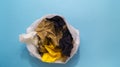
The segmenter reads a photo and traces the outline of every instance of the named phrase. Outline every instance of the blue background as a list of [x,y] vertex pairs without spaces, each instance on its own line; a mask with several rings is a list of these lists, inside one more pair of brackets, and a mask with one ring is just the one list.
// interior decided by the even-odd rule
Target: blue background
[[[0,67],[120,67],[120,0],[0,0]],[[51,14],[54,13],[62,15],[66,18],[68,22],[80,31],[80,35],[81,41],[79,49],[77,53],[68,63],[63,65],[59,64],[50,64],[44,63],[33,57],[29,55],[29,53],[26,48],[25,46],[26,45],[19,42],[19,34],[24,33],[25,33],[26,29],[32,22],[46,14]]]

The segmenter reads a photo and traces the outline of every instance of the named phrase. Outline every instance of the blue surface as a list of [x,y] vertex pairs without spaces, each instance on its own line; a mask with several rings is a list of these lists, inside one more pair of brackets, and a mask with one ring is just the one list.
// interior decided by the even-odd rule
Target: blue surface
[[[120,0],[0,0],[0,67],[120,67]],[[62,15],[66,18],[68,22],[76,28],[80,30],[80,34],[81,38],[80,48],[77,53],[68,63],[63,65],[57,64],[49,64],[43,63],[37,59],[29,55],[29,53],[26,48],[24,44],[20,43],[18,38],[19,34],[24,33],[26,29],[32,22],[46,14],[52,14],[50,13],[54,13]]]

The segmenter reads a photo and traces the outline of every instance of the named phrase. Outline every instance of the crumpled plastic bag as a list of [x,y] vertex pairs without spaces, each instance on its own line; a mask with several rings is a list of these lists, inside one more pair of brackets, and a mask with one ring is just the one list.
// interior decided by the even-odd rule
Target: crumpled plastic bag
[[58,15],[54,14],[50,14],[45,16],[44,16],[41,18],[32,23],[27,29],[27,30],[25,34],[20,34],[19,36],[19,40],[24,43],[26,43],[27,48],[31,55],[41,60],[41,56],[40,55],[37,51],[37,49],[34,44],[33,46],[33,42],[35,45],[36,42],[34,38],[34,37],[36,34],[36,32],[34,31],[37,26],[41,21],[42,19],[47,18],[51,18],[55,16],[59,16],[63,18],[66,23],[67,26],[69,30],[72,35],[74,43],[73,46],[71,53],[69,58],[64,62],[58,60],[53,63],[59,63],[64,64],[68,62],[76,53],[79,47],[80,43],[80,35],[78,30],[73,27],[69,24],[67,22],[64,18],[65,17]]

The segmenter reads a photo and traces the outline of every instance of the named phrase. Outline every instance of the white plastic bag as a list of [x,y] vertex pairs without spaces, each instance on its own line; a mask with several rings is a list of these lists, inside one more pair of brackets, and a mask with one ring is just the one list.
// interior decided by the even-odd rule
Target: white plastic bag
[[[27,34],[23,34],[19,35],[19,40],[22,42],[27,44],[27,46],[26,44],[27,48],[31,55],[41,60],[41,57],[37,51],[36,47],[33,45],[33,39],[36,34],[36,32],[34,31],[37,26],[41,21],[42,19],[47,18],[51,18],[55,16],[56,16],[56,15],[57,14],[48,14],[50,15],[43,16],[43,17],[39,19],[34,22],[33,23],[33,24],[28,27],[26,33]],[[67,61],[73,57],[73,56],[77,51],[80,44],[80,40],[79,31],[73,27],[69,24],[67,22],[64,18],[65,17],[63,17],[59,15],[57,15],[57,16],[59,16],[63,18],[66,23],[69,30],[72,35],[74,42],[70,57],[66,60],[66,62],[56,61],[53,63],[62,63],[63,64],[67,62]]]

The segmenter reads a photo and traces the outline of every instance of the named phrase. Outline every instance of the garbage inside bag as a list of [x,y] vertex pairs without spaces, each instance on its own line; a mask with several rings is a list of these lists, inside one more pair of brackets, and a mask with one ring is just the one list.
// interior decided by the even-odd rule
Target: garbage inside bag
[[51,14],[52,15],[47,15],[41,18],[36,21],[29,27],[28,26],[27,33],[25,34],[21,34],[19,38],[20,38],[20,41],[27,44],[27,47],[29,51],[31,54],[32,55],[36,57],[42,61],[44,62],[51,63],[65,63],[75,54],[78,49],[80,41],[79,36],[79,31],[71,26],[72,25],[69,25],[63,17],[59,15],[55,15]]

